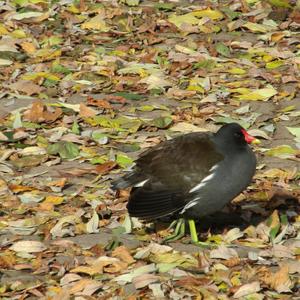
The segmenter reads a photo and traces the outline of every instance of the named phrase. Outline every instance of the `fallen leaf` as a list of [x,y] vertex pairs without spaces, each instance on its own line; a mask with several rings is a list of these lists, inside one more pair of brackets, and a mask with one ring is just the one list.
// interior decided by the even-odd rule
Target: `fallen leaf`
[[258,100],[265,101],[267,100],[278,93],[274,88],[262,88],[264,89],[260,89],[254,90],[249,92],[247,91],[240,95],[236,96],[234,96],[240,100],[249,100],[256,101]]
[[81,27],[83,29],[87,29],[96,30],[102,32],[106,32],[110,30],[110,27],[106,24],[103,13],[101,13],[90,19],[82,24]]
[[79,111],[80,116],[84,118],[91,117],[95,116],[97,113],[98,112],[93,109],[87,106],[83,103],[80,103],[80,113]]
[[72,159],[78,156],[79,154],[79,149],[77,145],[71,142],[65,141],[60,141],[62,142],[55,143],[47,147],[47,152],[52,155],[59,154],[61,158],[66,159]]
[[266,277],[265,275],[264,281],[268,284],[279,293],[287,293],[291,292],[291,288],[293,287],[293,284],[289,276],[289,269],[288,265],[284,265],[275,273],[269,273]]
[[16,252],[25,252],[32,253],[41,252],[47,249],[47,248],[42,242],[36,241],[27,241],[23,240],[25,241],[19,241],[13,244],[9,249],[10,249]]
[[185,133],[196,132],[207,132],[208,130],[204,128],[199,127],[187,122],[180,122],[178,123],[177,123],[173,126],[169,128],[169,130],[179,132]]
[[31,109],[28,110],[24,112],[24,118],[29,121],[39,123],[43,122],[47,122],[51,123],[55,121],[61,116],[62,112],[61,108],[57,108],[56,107],[54,111],[50,111],[47,106],[46,108],[44,105],[40,100],[33,102],[32,105]]
[[135,262],[135,261],[131,255],[128,249],[124,246],[119,246],[112,252],[112,256],[115,257],[116,257],[130,265],[131,264]]
[[134,286],[136,289],[140,289],[144,287],[150,285],[148,284],[154,283],[158,281],[159,281],[159,277],[157,275],[151,274],[142,274],[133,278],[132,282]]
[[116,162],[110,161],[104,163],[103,164],[97,165],[95,169],[97,173],[102,174],[106,174],[111,170],[117,166]]
[[32,95],[41,93],[41,92],[45,89],[36,84],[31,81],[25,80],[20,80],[16,82],[9,85],[9,87],[12,91],[13,90],[25,93],[25,94],[30,96]]
[[150,264],[143,266],[133,269],[130,273],[124,274],[121,275],[114,278],[113,281],[117,281],[119,285],[124,285],[129,282],[132,282],[133,278],[142,274],[144,274],[151,273],[156,271],[156,267],[155,264]]
[[99,232],[99,228],[98,230],[99,224],[99,217],[96,211],[94,211],[92,217],[86,224],[86,231],[89,233],[95,233]]
[[277,146],[266,151],[266,155],[271,156],[282,158],[284,159],[289,158],[295,158],[295,156],[300,152],[297,150],[292,148],[291,146],[287,145],[279,145],[281,146]]
[[242,285],[234,294],[233,297],[236,298],[241,299],[239,298],[244,297],[260,291],[261,289],[260,284],[258,281],[254,281],[254,282]]
[[112,107],[110,103],[108,101],[100,99],[95,99],[91,97],[88,97],[87,99],[87,103],[90,105],[99,107],[107,109],[112,109]]
[[234,257],[238,257],[238,255],[236,251],[235,250],[222,245],[217,248],[218,249],[213,249],[210,253],[210,258],[221,259],[226,259],[226,260]]

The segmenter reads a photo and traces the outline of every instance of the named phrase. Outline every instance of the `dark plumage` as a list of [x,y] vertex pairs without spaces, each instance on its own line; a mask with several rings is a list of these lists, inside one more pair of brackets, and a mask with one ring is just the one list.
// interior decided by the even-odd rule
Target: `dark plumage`
[[248,144],[254,139],[239,125],[232,123],[223,126],[217,133],[192,133],[180,136],[168,141],[163,142],[145,152],[139,157],[133,170],[113,183],[113,188],[118,189],[133,187],[127,207],[130,215],[144,219],[153,219],[176,213],[180,214],[187,219],[200,218],[220,210],[248,186],[255,172],[256,162],[255,156]]

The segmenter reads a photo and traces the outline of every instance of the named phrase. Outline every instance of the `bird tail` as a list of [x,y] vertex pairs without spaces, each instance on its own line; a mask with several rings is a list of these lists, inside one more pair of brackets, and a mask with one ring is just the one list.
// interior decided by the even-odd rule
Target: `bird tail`
[[139,174],[132,172],[127,174],[122,177],[112,181],[111,186],[112,184],[112,189],[116,190],[121,189],[125,189],[129,187],[133,186],[139,182],[140,182],[143,180],[144,180]]

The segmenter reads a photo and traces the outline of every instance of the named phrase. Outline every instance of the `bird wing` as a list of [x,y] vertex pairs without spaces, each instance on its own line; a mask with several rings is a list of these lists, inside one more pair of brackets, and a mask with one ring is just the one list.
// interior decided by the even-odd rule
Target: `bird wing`
[[129,175],[134,179],[133,186],[139,183],[143,186],[134,188],[131,194],[127,207],[130,215],[142,218],[155,218],[171,214],[183,208],[191,199],[192,193],[188,193],[209,176],[211,170],[219,161],[223,159],[222,155],[216,151],[215,147],[208,134],[194,133],[186,135],[180,136],[174,139],[162,143],[142,154],[136,162],[135,170]]

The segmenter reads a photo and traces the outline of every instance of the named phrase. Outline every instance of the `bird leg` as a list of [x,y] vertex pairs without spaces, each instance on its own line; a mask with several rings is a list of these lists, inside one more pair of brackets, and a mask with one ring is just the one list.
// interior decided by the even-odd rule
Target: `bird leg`
[[185,220],[182,218],[179,219],[172,222],[168,229],[170,229],[174,227],[176,225],[174,232],[174,233],[168,236],[163,239],[163,242],[170,242],[175,241],[181,238],[185,235]]
[[211,248],[211,246],[210,244],[205,242],[201,242],[199,241],[196,229],[195,222],[193,219],[189,219],[188,222],[190,231],[191,239],[192,243],[200,247],[205,248]]

